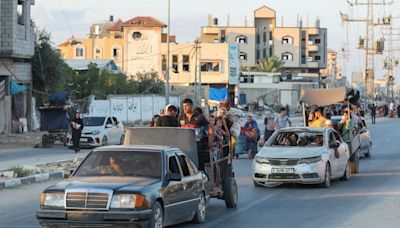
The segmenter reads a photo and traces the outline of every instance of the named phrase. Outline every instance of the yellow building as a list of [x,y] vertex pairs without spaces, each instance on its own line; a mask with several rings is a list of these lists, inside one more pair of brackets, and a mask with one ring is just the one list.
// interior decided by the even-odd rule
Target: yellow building
[[[134,76],[137,72],[150,71],[156,71],[161,77],[165,77],[167,54],[167,36],[163,31],[165,24],[158,20],[152,17],[136,17],[124,22],[120,20],[114,22],[111,16],[110,20],[104,23],[91,25],[90,34],[87,38],[70,38],[65,42],[58,46],[63,59],[113,59],[127,76]],[[196,76],[204,84],[228,84],[229,80],[230,69],[232,61],[235,63],[234,57],[229,58],[230,45],[225,43],[199,43],[196,49],[196,44],[177,44],[174,36],[170,36],[170,84],[189,85],[196,82]],[[236,65],[238,72],[239,68],[238,61]]]

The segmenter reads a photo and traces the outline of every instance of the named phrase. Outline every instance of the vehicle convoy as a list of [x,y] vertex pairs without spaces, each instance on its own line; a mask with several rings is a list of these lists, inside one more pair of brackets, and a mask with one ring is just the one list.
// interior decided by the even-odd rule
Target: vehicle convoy
[[237,187],[232,166],[232,153],[218,161],[205,161],[202,153],[207,151],[197,150],[201,147],[196,129],[170,128],[131,128],[126,131],[125,142],[123,146],[110,146],[97,148],[92,151],[71,174],[69,179],[49,187],[42,193],[40,209],[37,213],[37,218],[43,227],[84,227],[105,226],[116,227],[120,226],[161,227],[189,221],[200,223],[204,222],[206,218],[206,208],[210,197],[224,199],[227,207],[236,207],[238,198]]
[[334,129],[322,128],[301,127],[299,128],[287,128],[277,130],[265,144],[256,156],[253,162],[253,181],[255,186],[265,186],[269,183],[290,183],[313,184],[318,184],[322,187],[329,188],[332,179],[336,179],[349,180],[350,174],[349,160],[350,156],[348,145],[342,140],[340,136]]
[[204,222],[207,202],[209,197],[207,176],[196,168],[192,161],[180,149],[166,146],[109,146],[94,149],[82,162],[69,178],[44,190],[41,197],[41,205],[37,215],[40,224],[44,227],[124,227],[136,225],[140,227],[160,227],[193,220],[198,223]]
[[[123,144],[125,135],[124,127],[121,121],[117,117],[109,116],[89,116],[81,118],[84,126],[80,140],[80,147],[94,147],[110,145],[116,145]],[[67,146],[72,148],[72,136],[68,133],[67,140]]]
[[[354,94],[352,90],[349,91],[344,87],[340,88],[324,89],[302,89],[300,101],[303,105],[303,112],[304,126],[306,126],[306,122],[307,118],[305,108],[306,104],[313,106],[313,105],[322,107],[332,105],[341,104],[349,106],[352,104],[357,106],[358,100],[358,96]],[[360,132],[361,131],[357,130],[354,132],[354,136],[351,142],[352,143],[348,143],[350,154],[350,163],[351,173],[359,173],[359,162],[361,154],[361,137]]]

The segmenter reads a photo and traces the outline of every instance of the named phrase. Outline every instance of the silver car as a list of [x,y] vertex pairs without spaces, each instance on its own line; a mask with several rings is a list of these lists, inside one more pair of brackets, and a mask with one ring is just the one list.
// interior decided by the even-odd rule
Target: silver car
[[269,183],[290,183],[313,184],[318,184],[322,187],[329,188],[332,179],[337,179],[348,180],[350,176],[349,160],[350,156],[348,145],[342,140],[340,136],[334,129],[326,128],[318,128],[302,127],[300,128],[289,128],[277,130],[265,144],[255,158],[253,162],[253,181],[255,186],[265,186]]

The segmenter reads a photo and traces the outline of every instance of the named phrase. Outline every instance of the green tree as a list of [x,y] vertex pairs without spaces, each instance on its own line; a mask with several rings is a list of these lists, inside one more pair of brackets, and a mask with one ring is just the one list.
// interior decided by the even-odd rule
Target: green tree
[[277,56],[273,56],[265,59],[259,60],[258,64],[256,66],[256,70],[260,72],[269,72],[274,73],[279,72],[283,69],[284,61],[280,60]]
[[154,72],[139,72],[135,75],[133,79],[136,83],[137,93],[144,94],[157,94],[164,95],[165,93],[165,84],[158,76],[157,72],[152,71]]
[[36,27],[34,27],[35,43],[35,53],[32,59],[32,75],[34,94],[37,100],[37,105],[41,105],[46,101],[48,96],[47,93],[52,93],[60,91],[67,91],[67,83],[71,82],[74,74],[73,70],[67,65],[56,50],[51,44],[51,35],[44,29],[39,29]]

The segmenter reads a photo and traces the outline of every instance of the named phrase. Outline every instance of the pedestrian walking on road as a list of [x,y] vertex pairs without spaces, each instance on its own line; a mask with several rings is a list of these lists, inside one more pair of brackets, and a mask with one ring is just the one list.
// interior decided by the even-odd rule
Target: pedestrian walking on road
[[81,118],[79,110],[77,110],[75,116],[75,118],[71,121],[70,125],[72,130],[72,135],[73,149],[75,153],[80,151],[80,147],[79,142],[80,144],[81,133],[84,126],[83,127],[83,122]]
[[258,141],[260,137],[260,133],[257,122],[254,120],[252,116],[248,116],[247,118],[247,122],[245,123],[244,128],[243,130],[246,137],[245,149],[248,153],[250,159],[253,159],[258,152]]
[[373,103],[370,108],[371,112],[372,125],[373,124],[377,123],[376,122],[376,113],[377,109],[376,111],[377,108],[375,104],[376,103]]
[[282,107],[279,112],[278,116],[276,116],[274,122],[275,120],[276,129],[280,129],[284,128],[291,127],[291,124],[292,125],[290,120],[286,113],[286,109]]

